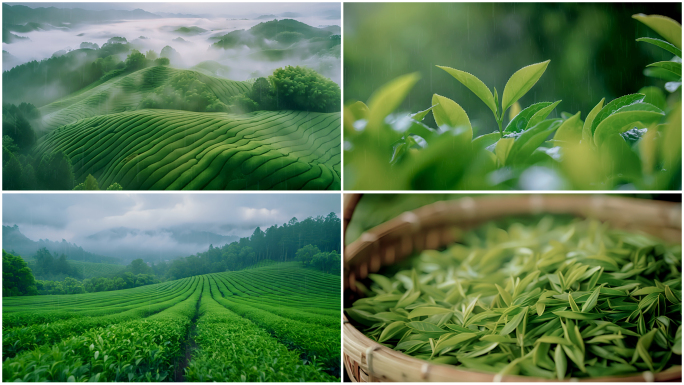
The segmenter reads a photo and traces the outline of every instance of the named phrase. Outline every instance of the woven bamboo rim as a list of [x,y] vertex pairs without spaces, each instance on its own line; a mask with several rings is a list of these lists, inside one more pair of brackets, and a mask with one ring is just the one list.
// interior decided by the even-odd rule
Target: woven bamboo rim
[[[470,229],[490,220],[509,216],[546,213],[555,214],[570,214],[580,217],[589,217],[609,222],[616,228],[646,232],[673,243],[682,243],[682,213],[680,204],[627,198],[586,195],[542,195],[465,197],[457,200],[437,202],[403,214],[364,233],[344,250],[344,292],[346,301],[359,297],[355,283],[384,266],[390,265],[407,257],[418,251],[443,247],[456,241],[460,230]],[[368,338],[350,323],[345,314],[343,329],[343,359],[348,374],[353,382],[384,382],[388,381],[411,382],[435,381],[440,382],[464,381],[473,382],[498,381],[527,382],[550,381],[546,379],[524,376],[500,376],[490,373],[461,370],[449,365],[433,364],[385,347]],[[579,381],[607,382],[682,381],[682,366],[676,366],[659,373],[646,372],[632,375],[594,378]],[[346,235],[346,228],[361,197],[357,194],[344,194],[344,230]]]

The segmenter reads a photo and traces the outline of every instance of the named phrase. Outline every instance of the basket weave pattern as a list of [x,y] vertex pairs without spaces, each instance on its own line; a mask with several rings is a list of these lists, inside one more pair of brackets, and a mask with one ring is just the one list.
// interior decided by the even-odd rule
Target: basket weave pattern
[[[612,227],[649,233],[671,243],[680,243],[682,222],[681,204],[625,198],[585,195],[537,195],[467,198],[450,201],[437,202],[403,214],[362,234],[360,238],[344,249],[344,287],[345,307],[360,296],[355,281],[365,279],[369,273],[375,273],[383,266],[388,266],[420,251],[440,248],[459,240],[460,234],[493,219],[529,214],[570,214],[580,217],[588,217],[611,223]],[[354,382],[395,381],[407,382],[422,381],[467,381],[472,382],[495,381],[517,381],[522,382],[549,381],[545,379],[523,376],[498,376],[494,374],[461,370],[454,366],[430,363],[388,348],[368,338],[351,324],[344,315],[343,359],[347,372]],[[648,372],[629,376],[593,378],[583,381],[681,381],[681,366],[677,366],[656,374]],[[344,219],[345,229],[359,200],[360,195],[345,195]]]

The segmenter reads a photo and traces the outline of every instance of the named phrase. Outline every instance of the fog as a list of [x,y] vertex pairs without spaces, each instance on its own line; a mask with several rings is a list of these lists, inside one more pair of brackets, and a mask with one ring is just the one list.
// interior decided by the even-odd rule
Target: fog
[[[256,77],[270,75],[274,69],[287,65],[304,65],[314,69],[325,76],[340,84],[341,70],[340,59],[332,56],[316,56],[307,58],[291,57],[276,61],[261,60],[252,56],[259,49],[251,49],[245,46],[238,49],[225,50],[210,48],[216,40],[208,40],[213,36],[219,36],[240,29],[246,30],[262,22],[285,18],[279,15],[284,15],[314,27],[340,26],[339,4],[329,3],[311,3],[311,6],[293,3],[254,3],[250,4],[202,3],[198,4],[174,3],[158,3],[122,3],[151,12],[167,9],[166,4],[177,4],[164,12],[190,12],[194,15],[199,14],[210,17],[172,17],[136,20],[124,20],[94,24],[75,25],[68,29],[63,27],[47,30],[41,30],[24,33],[11,32],[17,36],[30,38],[9,44],[3,43],[6,59],[3,63],[3,70],[8,70],[14,66],[34,60],[42,60],[50,57],[57,52],[78,49],[83,42],[95,43],[100,47],[112,37],[123,37],[142,52],[153,49],[158,56],[162,48],[169,45],[180,54],[181,60],[172,61],[172,67],[188,68],[207,60],[213,60],[231,68],[229,72],[216,74],[233,80],[245,80]],[[177,28],[195,26],[208,31],[193,35],[174,32]],[[72,4],[68,5],[80,8],[98,3]],[[250,20],[240,20],[249,14]],[[185,42],[173,40],[180,38]],[[275,9],[268,9],[272,4]],[[210,12],[214,7],[217,12]]]
[[250,236],[257,226],[264,230],[273,225],[282,225],[294,217],[300,220],[333,212],[340,216],[340,194],[5,194],[3,198],[3,225],[10,226],[18,225],[20,231],[31,240],[48,239],[52,241],[64,240],[76,244],[93,253],[129,260],[135,257],[162,260],[185,256],[207,250],[210,244],[221,245],[215,240],[223,238],[224,244],[241,237]]

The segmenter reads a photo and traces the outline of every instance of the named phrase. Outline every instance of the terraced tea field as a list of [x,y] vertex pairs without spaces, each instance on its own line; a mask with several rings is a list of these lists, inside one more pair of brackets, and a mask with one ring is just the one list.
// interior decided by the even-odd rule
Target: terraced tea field
[[104,186],[117,182],[125,189],[191,189],[233,190],[238,189],[262,190],[269,189],[340,189],[340,114],[297,111],[262,111],[244,115],[217,113],[201,113],[171,110],[142,110],[92,117],[52,131],[37,147],[39,154],[62,150],[71,158],[77,180],[82,180],[90,173]]
[[96,83],[65,98],[56,101],[40,108],[45,129],[49,131],[63,125],[67,125],[85,118],[127,111],[138,110],[142,101],[158,87],[166,85],[174,76],[184,73],[191,73],[196,74],[199,80],[207,85],[220,101],[227,104],[229,97],[251,90],[251,81],[235,81],[209,76],[199,71],[175,69],[165,66],[158,66],[143,69],[124,76],[117,77],[101,83]]
[[236,272],[216,273],[120,291],[73,295],[9,298],[3,299],[3,381],[226,381],[340,381],[340,277],[301,268],[299,263],[282,263]]

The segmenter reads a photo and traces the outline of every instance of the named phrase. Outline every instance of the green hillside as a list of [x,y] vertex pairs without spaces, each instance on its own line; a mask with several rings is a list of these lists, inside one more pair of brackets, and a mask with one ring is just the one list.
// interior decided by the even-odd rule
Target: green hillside
[[44,106],[39,109],[43,117],[43,125],[48,131],[60,126],[70,124],[84,118],[139,109],[142,101],[159,87],[164,86],[176,76],[185,73],[191,73],[196,74],[199,80],[206,84],[221,102],[226,103],[231,96],[246,92],[251,89],[251,82],[235,81],[209,76],[202,72],[189,70],[176,69],[165,66],[157,66],[143,69],[124,76],[114,78],[102,83],[84,89],[71,95]]
[[340,339],[340,277],[303,268],[300,263],[282,263],[248,270],[203,275],[125,290],[75,295],[12,297],[3,299],[3,381],[175,381],[264,382],[339,381],[341,352]]
[[[117,182],[126,189],[340,189],[340,113],[318,113],[299,111],[261,111],[244,115],[149,109],[90,117],[54,130],[45,136],[37,146],[37,155],[62,150],[71,158],[76,179],[81,181],[89,174],[95,176],[102,186]],[[95,99],[82,98],[73,105]],[[120,98],[134,98],[123,93]],[[97,106],[89,112],[95,115]],[[77,115],[66,115],[75,120]]]

